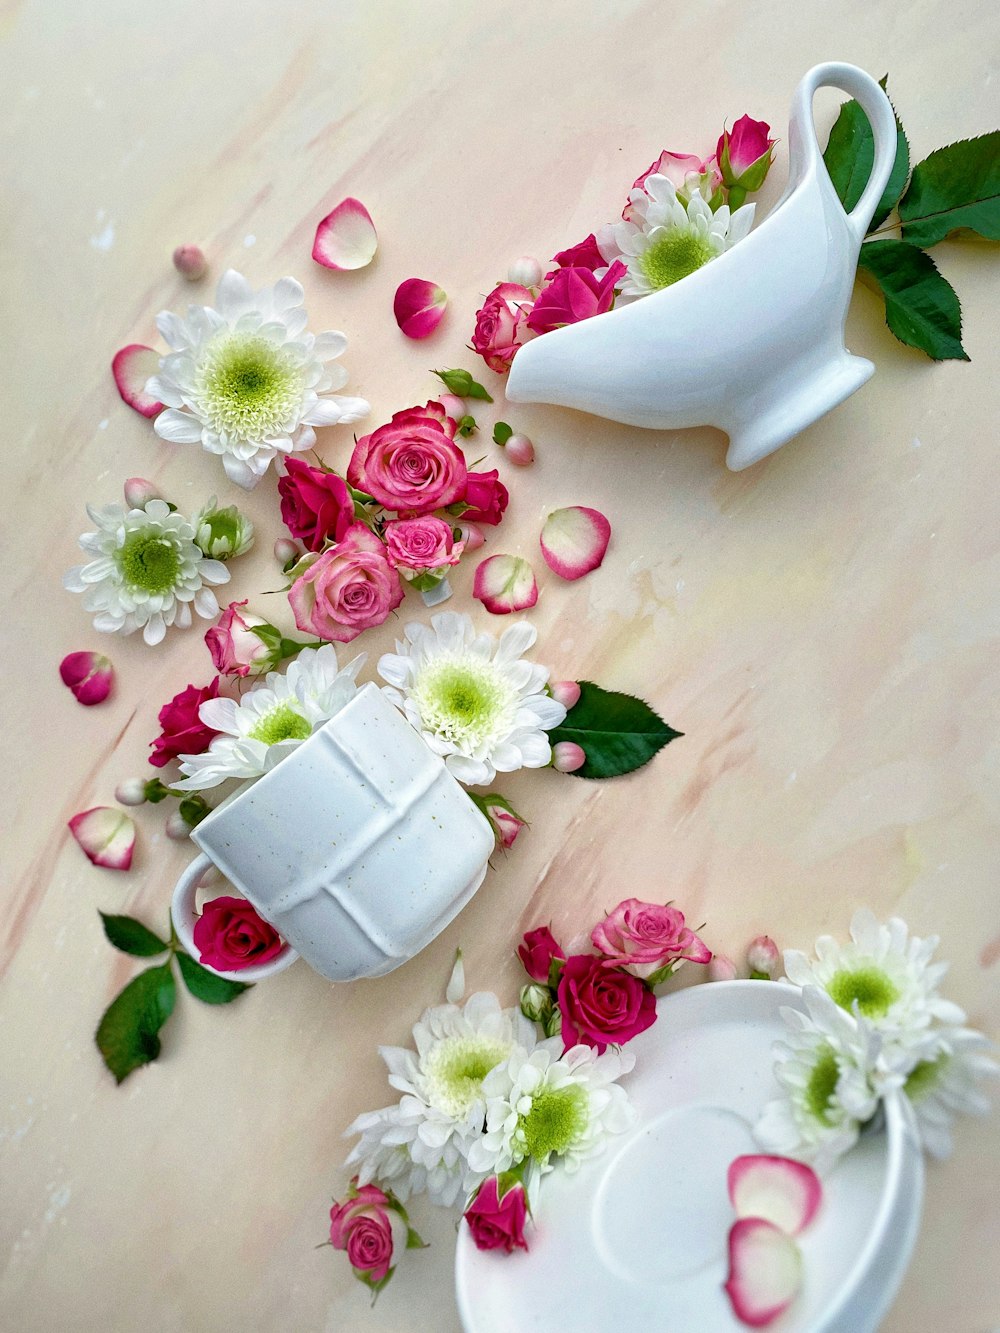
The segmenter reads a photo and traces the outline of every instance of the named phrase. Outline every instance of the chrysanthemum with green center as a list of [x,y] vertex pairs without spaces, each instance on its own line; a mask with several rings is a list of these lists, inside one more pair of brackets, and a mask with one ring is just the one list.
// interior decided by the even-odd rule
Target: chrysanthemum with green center
[[925,1056],[914,1065],[905,1081],[904,1090],[913,1107],[923,1145],[934,1157],[945,1158],[952,1152],[952,1124],[957,1114],[986,1115],[991,1108],[991,1102],[981,1089],[981,1082],[1000,1076],[1000,1067],[994,1058],[995,1049],[982,1033],[966,1028],[946,1025],[936,1030]]

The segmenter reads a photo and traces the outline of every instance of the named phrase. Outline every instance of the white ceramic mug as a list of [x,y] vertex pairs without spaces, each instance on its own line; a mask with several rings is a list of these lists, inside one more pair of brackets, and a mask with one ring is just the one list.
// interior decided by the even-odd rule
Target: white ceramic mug
[[182,945],[197,959],[193,939],[198,881],[214,863],[288,943],[280,955],[266,963],[220,975],[251,982],[281,970],[300,955],[321,975],[338,982],[387,973],[420,952],[458,913],[483,881],[495,839],[489,824],[445,766],[373,683],[364,685],[340,711],[278,765],[222,802],[190,834],[202,851],[181,876],[173,895],[173,920]]

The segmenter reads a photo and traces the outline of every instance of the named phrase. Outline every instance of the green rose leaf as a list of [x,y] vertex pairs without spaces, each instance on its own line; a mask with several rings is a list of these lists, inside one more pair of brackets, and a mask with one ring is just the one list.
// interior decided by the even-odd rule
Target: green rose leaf
[[583,766],[575,771],[574,776],[596,779],[608,778],[633,771],[645,765],[659,750],[682,734],[672,728],[643,701],[627,694],[607,691],[591,682],[580,680],[581,696],[562,723],[548,733],[552,744],[563,741],[574,742],[582,747],[587,757]]
[[146,970],[129,983],[110,1005],[103,1016],[95,1035],[95,1040],[106,1065],[119,1084],[135,1069],[157,1058],[161,1048],[158,1033],[172,1012],[177,994],[169,960],[164,964]]
[[939,272],[930,257],[915,246],[905,241],[881,240],[862,244],[858,268],[873,277],[886,302],[886,324],[900,341],[925,352],[934,360],[970,360],[961,343],[961,308],[955,291]]
[[457,433],[464,438],[468,438],[477,431],[478,427],[475,419],[473,416],[466,414],[459,421],[457,427]]
[[112,915],[100,913],[106,937],[114,947],[130,955],[142,957],[156,956],[166,951],[169,946],[144,925],[135,919],[125,915]]
[[509,424],[503,421],[499,421],[494,425],[493,436],[494,442],[502,448],[514,433]]
[[250,984],[228,980],[216,975],[196,962],[181,950],[176,955],[182,978],[189,992],[197,999],[205,1003],[214,1005],[227,1004],[236,999],[242,993],[251,988]]
[[[851,211],[861,197],[874,165],[874,136],[869,122],[858,102],[851,100],[842,105],[837,119],[831,131],[823,159],[835,189],[845,209]],[[897,204],[905,186],[909,169],[909,148],[905,132],[896,116],[897,138],[895,161],[888,182],[870,223],[869,231],[878,227]],[[884,90],[888,79],[885,75],[880,83]]]
[[487,402],[493,402],[492,398],[484,386],[477,382],[467,370],[458,368],[454,369],[436,370],[430,372],[442,381],[449,391],[459,397],[476,399]]
[[990,240],[1000,240],[1000,129],[975,138],[954,143],[935,151],[915,167],[909,188],[899,206],[903,238],[924,248],[932,246],[958,229],[968,229]]

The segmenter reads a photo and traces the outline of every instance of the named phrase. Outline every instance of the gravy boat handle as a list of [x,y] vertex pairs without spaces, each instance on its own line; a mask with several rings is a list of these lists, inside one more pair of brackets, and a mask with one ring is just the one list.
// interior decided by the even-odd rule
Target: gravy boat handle
[[868,183],[854,208],[844,215],[858,247],[863,241],[875,210],[888,182],[895,159],[897,139],[895,115],[886,93],[871,76],[853,64],[829,62],[815,66],[803,78],[794,95],[790,126],[791,148],[802,155],[801,175],[811,168],[826,172],[811,110],[814,96],[819,87],[834,87],[850,94],[859,104],[868,118],[874,137],[874,159]]

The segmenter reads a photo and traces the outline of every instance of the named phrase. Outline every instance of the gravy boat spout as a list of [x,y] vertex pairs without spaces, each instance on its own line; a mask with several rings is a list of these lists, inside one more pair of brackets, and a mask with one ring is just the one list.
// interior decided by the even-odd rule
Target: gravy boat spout
[[[789,129],[789,178],[785,193],[769,215],[742,242],[674,285],[600,315],[538,336],[519,349],[510,371],[505,395],[511,402],[540,402],[580,409],[619,422],[652,429],[674,429],[711,425],[729,434],[728,468],[738,471],[766,457],[861,387],[875,371],[871,361],[851,355],[844,346],[844,327],[862,241],[892,169],[896,145],[895,116],[887,97],[875,80],[854,65],[829,62],[810,69],[795,91]],[[855,208],[846,213],[828,176],[815,131],[811,105],[817,89],[826,85],[842,89],[857,99],[872,125],[875,147],[872,174]]]

